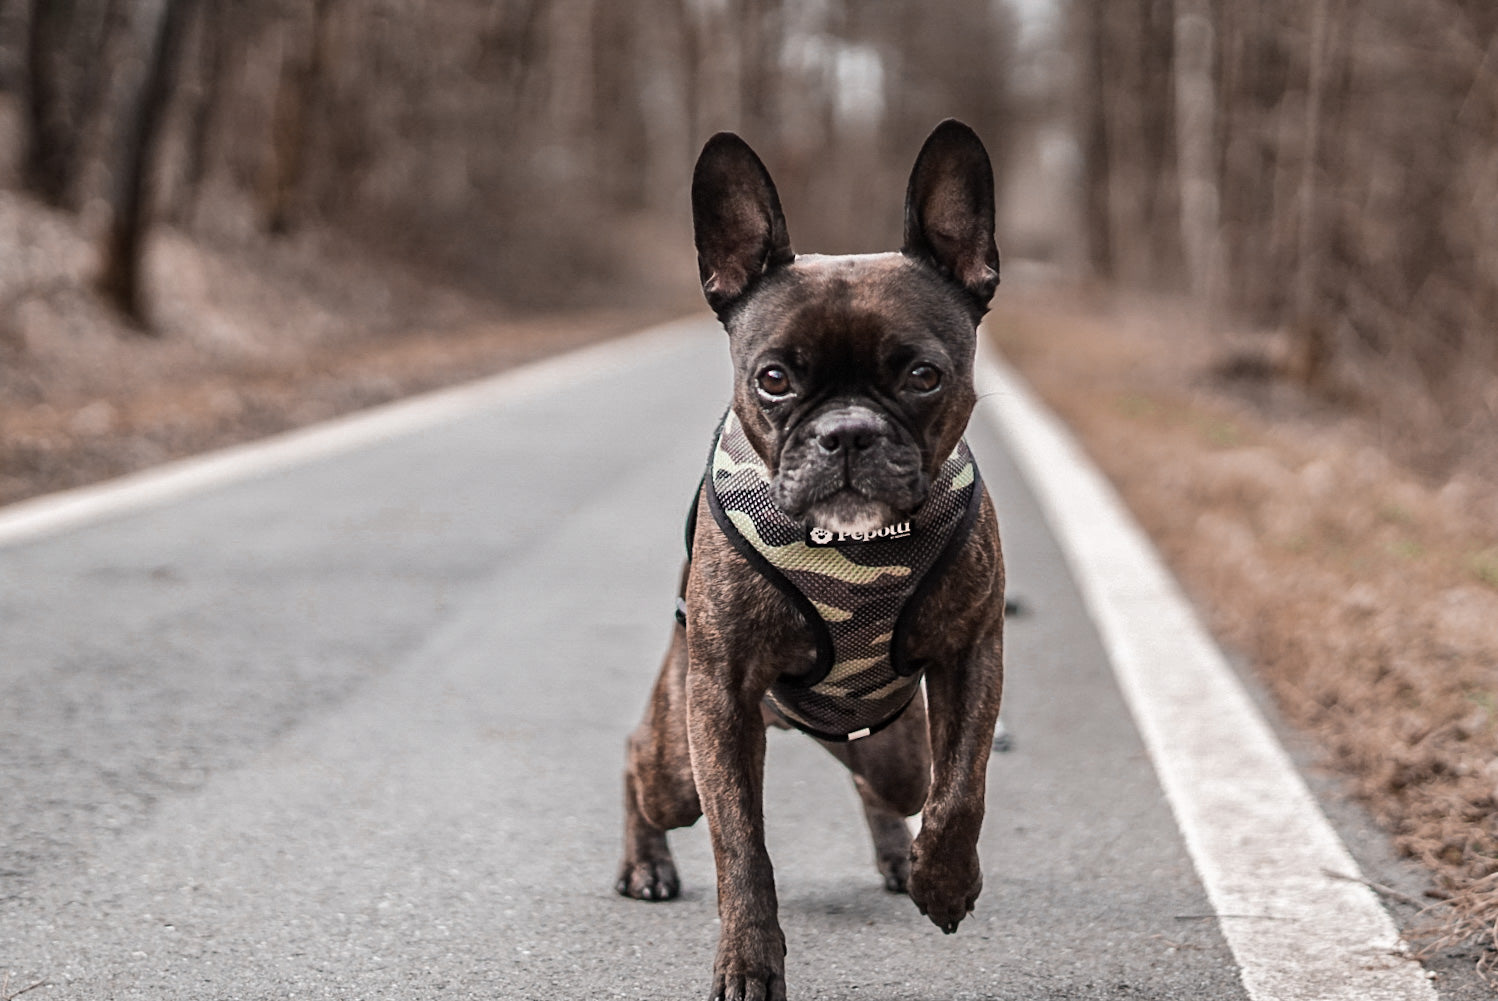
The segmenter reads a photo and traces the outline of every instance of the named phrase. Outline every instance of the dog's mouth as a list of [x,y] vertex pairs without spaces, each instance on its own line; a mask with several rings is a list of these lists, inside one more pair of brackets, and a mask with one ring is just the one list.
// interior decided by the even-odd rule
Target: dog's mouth
[[871,533],[895,522],[903,514],[885,502],[871,499],[850,488],[845,488],[808,506],[802,517],[809,527],[828,529],[833,532],[854,534]]
[[862,404],[840,404],[826,407],[807,418],[782,446],[771,488],[774,502],[789,516],[811,527],[846,533],[872,532],[909,517],[924,501],[930,486],[920,447],[910,434],[883,412]]
[[786,514],[808,526],[844,533],[868,533],[909,518],[924,502],[929,485],[926,477],[918,472],[914,476],[890,475],[888,468],[882,470],[883,476],[862,478],[848,475],[846,471],[825,469],[799,470],[799,475],[777,475],[772,485],[772,497]]

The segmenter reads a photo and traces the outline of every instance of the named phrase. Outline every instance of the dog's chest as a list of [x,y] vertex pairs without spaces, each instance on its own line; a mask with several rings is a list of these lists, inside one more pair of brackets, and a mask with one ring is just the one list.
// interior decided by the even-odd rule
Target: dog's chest
[[729,410],[718,434],[709,464],[707,498],[715,520],[734,547],[800,611],[816,654],[807,671],[782,675],[766,694],[769,707],[789,724],[826,740],[851,740],[876,731],[896,719],[912,699],[921,681],[922,665],[907,655],[910,625],[923,598],[967,538],[980,505],[977,468],[964,442],[960,444],[942,466],[922,507],[910,519],[857,535],[805,527],[786,516],[772,500],[769,474],[748,441],[735,415]]

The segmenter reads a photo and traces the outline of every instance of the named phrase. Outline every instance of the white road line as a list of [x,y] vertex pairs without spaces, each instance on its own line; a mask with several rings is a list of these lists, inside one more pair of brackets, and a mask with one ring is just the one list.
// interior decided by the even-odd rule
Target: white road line
[[1313,799],[1293,765],[1140,528],[1064,427],[992,352],[979,352],[980,411],[997,425],[1043,508],[1104,642],[1117,678],[1253,1001],[1433,1001],[1437,997],[1422,968],[1404,954],[1393,922],[1367,887],[1326,876],[1327,870],[1356,876],[1357,866]]
[[400,437],[566,384],[587,380],[644,357],[678,347],[691,328],[708,326],[705,318],[678,321],[539,361],[478,381],[401,400],[256,441],[167,463],[102,483],[43,496],[0,508],[0,547],[169,502],[196,493]]

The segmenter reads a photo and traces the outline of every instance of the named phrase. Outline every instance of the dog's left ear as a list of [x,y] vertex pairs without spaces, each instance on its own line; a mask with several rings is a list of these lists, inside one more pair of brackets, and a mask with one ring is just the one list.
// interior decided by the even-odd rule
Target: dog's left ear
[[719,132],[705,144],[694,170],[691,194],[700,279],[707,302],[721,319],[762,275],[794,259],[777,191],[764,164],[743,139],[730,132]]
[[973,129],[953,118],[941,122],[928,137],[917,158],[907,188],[903,253],[934,265],[967,291],[978,303],[981,311],[986,309],[999,282],[1000,257],[994,240],[995,214],[993,173],[987,151]]

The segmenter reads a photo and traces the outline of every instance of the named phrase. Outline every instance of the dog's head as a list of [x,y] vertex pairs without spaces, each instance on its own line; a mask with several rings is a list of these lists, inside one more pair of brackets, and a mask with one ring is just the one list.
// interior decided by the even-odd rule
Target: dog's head
[[734,409],[754,447],[771,472],[774,501],[791,517],[835,531],[865,532],[911,515],[924,501],[932,478],[961,438],[975,401],[971,377],[977,326],[999,281],[999,257],[994,238],[993,177],[988,155],[973,130],[949,119],[936,127],[916,158],[906,194],[904,244],[899,253],[842,256],[794,255],[774,184],[762,162],[744,141],[732,133],[717,133],[704,147],[693,175],[692,200],[700,276],[706,298],[728,331],[735,374]]

